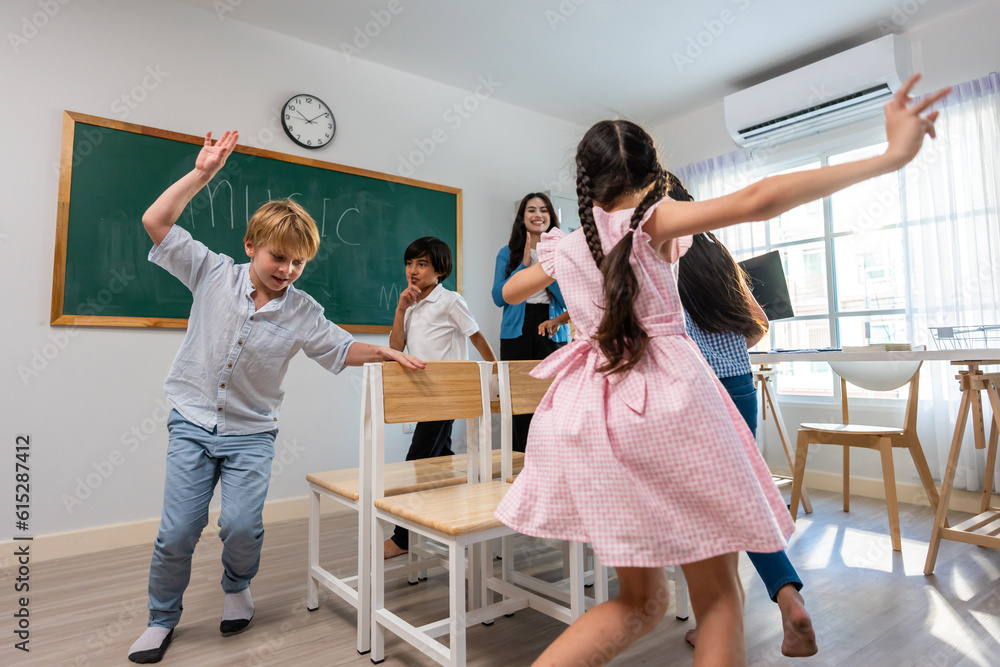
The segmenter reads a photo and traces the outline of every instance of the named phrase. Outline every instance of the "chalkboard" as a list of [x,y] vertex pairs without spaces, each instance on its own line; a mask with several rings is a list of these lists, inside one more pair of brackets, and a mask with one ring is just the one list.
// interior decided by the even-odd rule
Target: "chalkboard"
[[[262,203],[271,199],[292,197],[310,211],[321,231],[321,248],[295,284],[324,306],[327,317],[351,332],[385,332],[390,329],[400,290],[406,287],[403,253],[409,243],[422,236],[437,236],[452,248],[456,271],[443,283],[448,289],[461,290],[461,190],[400,177],[238,145],[217,177],[197,194],[177,222],[209,247],[242,263],[248,261],[243,243],[247,220]],[[58,325],[185,327],[193,296],[181,282],[146,259],[152,244],[140,220],[147,207],[171,184],[191,170],[204,138],[119,122],[67,111],[64,116],[51,322]]]

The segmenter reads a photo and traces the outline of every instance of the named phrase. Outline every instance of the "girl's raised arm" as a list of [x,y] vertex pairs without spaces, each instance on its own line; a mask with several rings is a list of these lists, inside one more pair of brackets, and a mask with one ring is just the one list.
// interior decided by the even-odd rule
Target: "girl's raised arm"
[[861,181],[900,169],[917,155],[925,135],[934,136],[934,122],[938,115],[937,110],[923,117],[923,112],[950,92],[950,88],[945,88],[912,105],[909,92],[921,76],[915,73],[898,91],[885,108],[888,149],[881,155],[849,163],[769,177],[729,195],[699,202],[664,201],[657,208],[645,227],[655,249],[672,238],[704,232],[743,222],[768,220],[802,204],[824,197]]
[[555,280],[548,276],[542,268],[541,264],[535,264],[512,275],[503,286],[502,295],[505,302],[512,305],[520,303],[537,292],[547,287]]

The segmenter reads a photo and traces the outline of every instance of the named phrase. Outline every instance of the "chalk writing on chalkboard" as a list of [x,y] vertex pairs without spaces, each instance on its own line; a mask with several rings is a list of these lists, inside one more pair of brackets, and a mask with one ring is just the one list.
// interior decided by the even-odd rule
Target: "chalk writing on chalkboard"
[[[461,190],[454,188],[239,145],[216,178],[195,196],[177,221],[208,247],[241,263],[247,261],[243,240],[247,220],[260,205],[273,198],[294,198],[315,217],[320,230],[322,245],[295,285],[322,303],[329,319],[352,331],[388,332],[401,286],[405,284],[403,254],[407,244],[423,236],[437,236],[449,244],[456,259],[456,271],[444,284],[450,289],[461,290]],[[183,327],[190,310],[191,294],[180,282],[146,259],[152,244],[141,223],[141,215],[166,187],[191,170],[203,138],[69,112],[65,112],[53,281],[52,324]]]

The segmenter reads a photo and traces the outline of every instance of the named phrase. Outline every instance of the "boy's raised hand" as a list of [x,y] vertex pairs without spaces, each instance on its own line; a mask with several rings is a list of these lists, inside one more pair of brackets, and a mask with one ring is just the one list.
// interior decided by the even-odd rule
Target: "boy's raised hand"
[[239,136],[238,131],[225,131],[222,137],[213,145],[211,130],[206,135],[204,144],[196,159],[195,168],[206,175],[210,179],[221,170],[229,156],[236,146]]
[[420,289],[411,283],[400,294],[399,301],[397,307],[398,310],[404,311],[416,302],[420,294]]
[[911,105],[912,100],[908,95],[921,76],[918,73],[910,77],[900,88],[889,103],[885,105],[886,130],[889,146],[886,152],[902,167],[916,156],[920,149],[924,136],[935,137],[934,123],[939,115],[939,111],[934,111],[924,116],[920,115],[928,108],[951,92],[951,87],[942,89]]

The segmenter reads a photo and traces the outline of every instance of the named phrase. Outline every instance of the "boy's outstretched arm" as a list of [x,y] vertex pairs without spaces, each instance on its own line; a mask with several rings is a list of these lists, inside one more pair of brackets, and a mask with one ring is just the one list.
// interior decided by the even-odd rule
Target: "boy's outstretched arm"
[[366,363],[372,363],[386,361],[395,361],[412,370],[425,369],[426,363],[418,358],[384,346],[377,346],[358,342],[354,342],[348,350],[345,362],[347,366],[360,366]]
[[470,341],[480,354],[484,361],[491,362],[496,362],[496,357],[487,339],[482,335],[481,331],[478,331],[468,337]]
[[227,131],[213,146],[210,131],[206,135],[204,145],[196,159],[195,168],[172,185],[147,209],[142,219],[144,227],[154,243],[158,246],[178,219],[186,206],[202,187],[208,184],[221,169],[236,145],[239,136],[237,131]]

